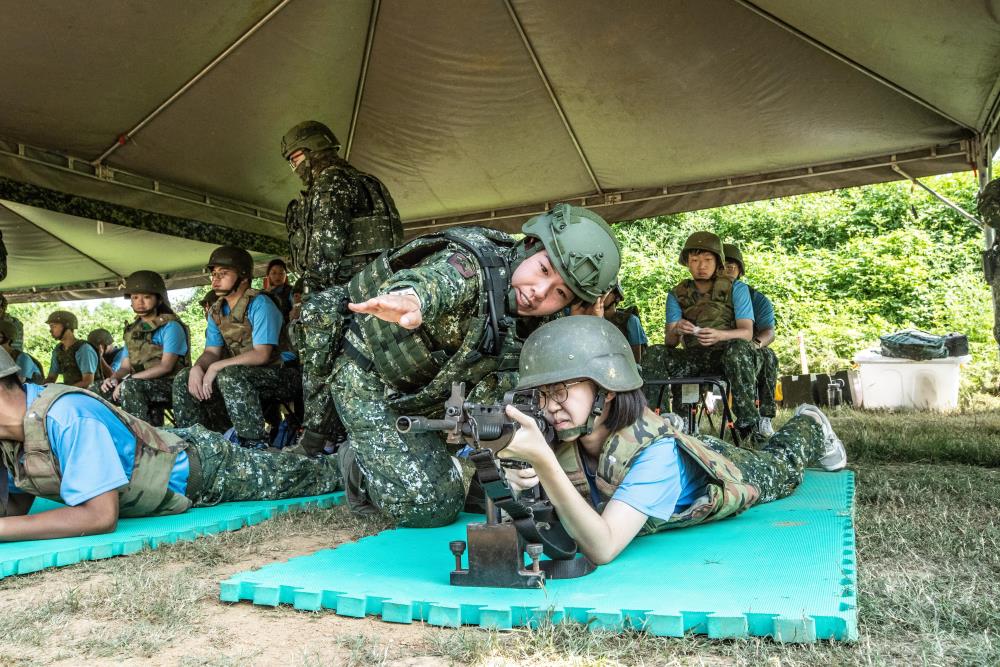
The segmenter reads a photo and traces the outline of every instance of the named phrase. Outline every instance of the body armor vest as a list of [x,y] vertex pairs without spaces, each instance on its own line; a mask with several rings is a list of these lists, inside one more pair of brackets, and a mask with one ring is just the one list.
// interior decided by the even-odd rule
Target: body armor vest
[[463,381],[473,386],[490,373],[499,370],[515,370],[523,338],[515,331],[518,319],[506,313],[506,297],[510,284],[511,268],[507,259],[516,242],[509,235],[490,229],[470,227],[457,227],[440,233],[419,237],[392,253],[386,252],[356,275],[347,286],[351,301],[358,303],[378,295],[381,288],[396,271],[417,265],[421,260],[453,244],[458,245],[476,260],[479,292],[478,309],[459,348],[453,353],[434,349],[421,328],[410,330],[368,315],[356,315],[351,329],[367,343],[372,363],[385,383],[400,394],[389,401],[396,410],[417,410],[438,406],[442,396],[448,396],[453,381]]
[[88,342],[81,340],[76,340],[72,346],[66,350],[61,343],[56,344],[55,351],[56,357],[60,373],[63,377],[63,383],[70,385],[78,383],[83,379],[83,375],[77,363],[76,354],[83,346],[89,346]]
[[[732,297],[733,281],[726,276],[715,276],[710,289],[707,293],[702,293],[697,290],[694,280],[690,279],[681,282],[672,291],[680,306],[683,318],[698,326],[730,331],[736,327],[735,314]],[[685,349],[705,349],[699,343],[697,337],[687,333],[683,338]],[[720,347],[726,345],[724,341],[712,347]]]
[[366,202],[359,204],[355,202],[341,202],[350,206],[352,216],[345,224],[345,237],[340,257],[322,257],[324,250],[315,240],[323,221],[314,220],[314,210],[310,204],[313,188],[304,191],[298,199],[290,202],[286,212],[286,225],[290,232],[290,255],[293,266],[307,276],[311,292],[346,283],[354,274],[376,258],[382,251],[394,249],[403,242],[403,230],[399,214],[388,190],[377,178],[354,168],[338,157],[335,162],[320,172],[332,169],[344,171],[347,177],[356,182]]
[[192,501],[185,496],[169,490],[169,482],[178,453],[186,449],[189,444],[178,436],[155,428],[88,391],[63,385],[47,385],[28,408],[23,421],[24,442],[0,440],[0,455],[6,468],[13,473],[15,483],[21,490],[36,496],[62,502],[60,495],[61,474],[59,464],[50,446],[46,425],[47,414],[55,400],[69,393],[81,393],[101,402],[126,426],[136,439],[135,456],[129,483],[119,489],[119,517],[138,517],[182,513],[192,506]]
[[[647,408],[641,419],[612,434],[602,447],[594,475],[601,506],[596,510],[601,511],[622,482],[641,452],[663,437],[674,437],[679,448],[704,470],[708,478],[704,494],[685,510],[674,514],[667,520],[649,517],[640,534],[648,534],[720,519],[737,514],[755,504],[760,495],[757,487],[743,480],[742,472],[732,461],[695,438],[678,432],[664,419]],[[577,490],[588,502],[592,502],[589,485],[577,441],[558,444],[556,451],[557,460]]]
[[162,314],[156,316],[151,323],[145,322],[142,318],[138,318],[124,328],[124,338],[128,351],[128,359],[133,372],[140,372],[148,368],[155,367],[161,361],[163,354],[162,346],[153,343],[153,336],[156,331],[170,322],[175,321],[183,328],[188,351],[176,360],[173,369],[163,378],[171,378],[182,369],[191,365],[190,330],[175,314]]
[[[209,311],[209,315],[215,323],[223,338],[228,357],[234,357],[253,349],[252,332],[252,326],[248,316],[250,304],[256,296],[262,295],[266,298],[273,298],[266,294],[252,288],[248,288],[228,314],[222,314],[222,304],[226,302],[225,298],[221,297],[214,302]],[[281,352],[292,350],[288,337],[287,326],[281,325],[278,344],[273,346],[268,362],[263,365],[272,366],[282,365]]]

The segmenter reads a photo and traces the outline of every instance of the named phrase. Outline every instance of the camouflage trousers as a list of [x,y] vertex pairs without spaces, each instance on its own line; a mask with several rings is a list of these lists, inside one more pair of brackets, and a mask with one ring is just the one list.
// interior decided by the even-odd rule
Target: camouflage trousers
[[333,397],[364,479],[364,486],[372,503],[403,527],[432,527],[446,525],[454,521],[463,507],[464,489],[462,477],[440,436],[435,433],[398,433],[395,424],[399,416],[386,401],[387,386],[374,372],[361,370],[356,363],[342,354],[334,366]]
[[260,441],[267,438],[261,400],[280,401],[291,401],[296,399],[301,389],[300,369],[277,366],[250,366],[234,365],[222,369],[214,379],[212,397],[207,401],[200,401],[188,392],[189,368],[183,369],[175,376],[172,387],[174,418],[177,427],[187,427],[199,424],[215,430],[224,430],[226,422],[230,422],[241,439]]
[[824,451],[822,428],[811,418],[801,415],[792,418],[757,450],[745,449],[711,436],[699,436],[698,439],[714,450],[726,456],[741,470],[744,480],[756,486],[761,493],[757,503],[772,501],[790,495],[802,481],[805,467],[817,465]]
[[344,430],[336,411],[331,390],[333,382],[333,366],[339,352],[345,319],[341,309],[347,296],[347,288],[338,286],[321,292],[309,294],[304,297],[300,317],[290,327],[291,341],[298,352],[302,367],[302,384],[304,408],[303,423],[305,430],[322,436],[326,439],[335,440]]
[[757,396],[759,400],[759,409],[761,417],[775,418],[776,414],[775,389],[778,380],[779,364],[775,352],[769,347],[764,347],[756,350],[758,361],[757,388]]
[[190,443],[188,450],[190,468],[187,495],[197,506],[210,506],[225,502],[284,499],[332,493],[342,488],[340,471],[333,457],[309,458],[288,453],[273,453],[243,448],[230,442],[217,433],[196,425],[188,428],[166,429]]
[[[729,385],[737,427],[756,426],[760,416],[756,403],[758,360],[755,348],[748,340],[733,340],[727,342],[723,347],[693,350],[652,346],[643,358],[642,373],[644,380],[665,379],[716,375],[725,377]],[[679,397],[674,401],[674,412],[680,413]]]

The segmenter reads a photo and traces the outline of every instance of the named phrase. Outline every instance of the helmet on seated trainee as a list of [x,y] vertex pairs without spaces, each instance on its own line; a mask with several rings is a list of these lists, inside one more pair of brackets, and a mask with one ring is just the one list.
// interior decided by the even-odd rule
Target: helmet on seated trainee
[[541,326],[528,336],[522,348],[519,363],[519,381],[516,389],[529,389],[582,378],[591,380],[599,387],[586,425],[557,432],[560,440],[570,440],[593,431],[595,419],[603,412],[607,392],[626,392],[638,389],[643,385],[629,342],[615,325],[604,318],[586,315],[559,318]]
[[522,231],[525,235],[539,240],[548,254],[551,263],[570,289],[578,298],[587,303],[594,303],[615,284],[621,263],[620,249],[608,224],[598,215],[587,209],[560,203],[544,214],[533,217],[522,226]]

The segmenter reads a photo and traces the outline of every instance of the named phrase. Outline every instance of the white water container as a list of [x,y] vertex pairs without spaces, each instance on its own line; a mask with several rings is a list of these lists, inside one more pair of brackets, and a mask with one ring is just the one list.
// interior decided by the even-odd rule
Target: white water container
[[947,411],[957,409],[958,403],[961,365],[971,360],[971,355],[930,360],[916,361],[882,356],[877,349],[869,349],[859,353],[853,358],[859,367],[862,401],[862,406],[867,409],[881,409],[906,408],[924,410]]

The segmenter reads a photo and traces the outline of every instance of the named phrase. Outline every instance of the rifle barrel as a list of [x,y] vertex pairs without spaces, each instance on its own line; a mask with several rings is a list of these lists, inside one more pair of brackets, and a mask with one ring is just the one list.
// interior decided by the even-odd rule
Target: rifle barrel
[[457,425],[457,421],[452,419],[432,419],[421,417],[412,417],[402,416],[397,418],[396,425],[397,431],[401,433],[406,433],[410,432],[419,433],[434,431],[451,431],[455,429]]

